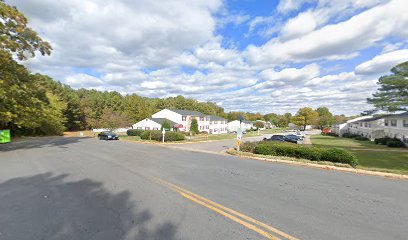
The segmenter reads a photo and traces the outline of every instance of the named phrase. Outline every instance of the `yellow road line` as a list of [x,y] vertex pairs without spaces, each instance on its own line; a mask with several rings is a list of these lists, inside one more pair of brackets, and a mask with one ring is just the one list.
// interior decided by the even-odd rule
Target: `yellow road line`
[[[234,210],[223,206],[217,203],[203,197],[197,194],[191,192],[171,183],[165,181],[161,179],[157,179],[157,181],[166,186],[167,186],[180,194],[184,197],[190,200],[208,208],[232,220],[237,222],[258,233],[270,239],[280,239],[253,225],[255,224],[283,237],[290,240],[300,240],[283,232],[264,223],[245,215]],[[237,216],[247,221],[246,222],[236,217]]]

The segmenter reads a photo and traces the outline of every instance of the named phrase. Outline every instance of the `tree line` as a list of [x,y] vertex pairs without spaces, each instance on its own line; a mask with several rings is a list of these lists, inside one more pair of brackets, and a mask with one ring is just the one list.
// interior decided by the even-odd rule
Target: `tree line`
[[201,102],[180,96],[163,99],[159,98],[147,98],[132,94],[124,96],[114,91],[110,92],[84,89],[75,90],[69,86],[56,81],[48,76],[32,73],[23,65],[15,60],[23,61],[35,56],[38,52],[42,55],[50,55],[52,50],[51,45],[39,37],[37,33],[28,26],[26,17],[14,7],[7,5],[4,1],[0,0],[0,109],[0,129],[11,129],[13,135],[53,135],[60,134],[64,131],[71,131],[96,128],[114,128],[131,125],[145,118],[150,117],[153,113],[165,108],[193,110],[206,114],[217,115],[225,118],[229,121],[243,118],[250,121],[259,120],[270,121],[280,127],[286,127],[293,116],[289,113],[281,115],[271,113],[264,115],[259,113],[237,112],[226,113],[223,108],[211,102]]
[[[42,55],[51,55],[52,48],[49,43],[41,39],[35,31],[28,27],[26,17],[15,8],[8,5],[2,0],[0,0],[0,129],[11,129],[13,135],[55,135],[60,134],[64,131],[71,131],[96,128],[115,128],[130,125],[150,116],[161,109],[168,108],[182,109],[198,111],[204,114],[217,115],[225,118],[229,121],[243,118],[250,121],[259,120],[271,121],[277,127],[287,127],[290,122],[300,126],[315,125],[324,128],[336,123],[346,122],[347,118],[343,115],[333,115],[326,107],[321,107],[314,110],[310,108],[301,108],[293,117],[291,113],[279,114],[271,113],[267,114],[243,112],[227,112],[221,107],[212,102],[201,102],[181,96],[165,98],[147,98],[132,94],[124,96],[117,92],[102,91],[82,89],[75,90],[69,86],[54,80],[48,76],[32,73],[23,65],[16,60],[23,61],[35,56],[38,52]],[[378,109],[392,110],[406,110],[408,105],[407,90],[408,63],[406,62],[395,67],[391,70],[392,74],[380,78],[379,83],[381,87],[369,101]]]

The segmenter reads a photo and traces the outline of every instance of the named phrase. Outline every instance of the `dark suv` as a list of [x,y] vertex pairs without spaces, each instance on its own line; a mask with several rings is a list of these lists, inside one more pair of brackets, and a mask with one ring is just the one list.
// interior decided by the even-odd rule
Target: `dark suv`
[[120,137],[116,134],[110,131],[104,131],[106,132],[102,132],[98,134],[98,138],[101,140],[118,140],[119,138]]

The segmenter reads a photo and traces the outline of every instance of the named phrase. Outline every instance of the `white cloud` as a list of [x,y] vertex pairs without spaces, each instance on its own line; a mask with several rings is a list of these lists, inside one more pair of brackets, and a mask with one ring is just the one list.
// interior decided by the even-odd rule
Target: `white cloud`
[[[270,16],[257,16],[250,20],[245,12],[218,14],[226,8],[221,0],[182,1],[178,0],[159,1],[125,0],[74,0],[68,1],[34,0],[19,1],[9,0],[27,15],[31,26],[43,37],[51,42],[54,50],[50,57],[37,57],[25,63],[33,70],[46,74],[71,85],[75,88],[94,88],[100,90],[117,91],[124,94],[133,93],[149,97],[167,97],[181,94],[202,101],[215,101],[228,110],[235,110],[283,113],[289,111],[294,112],[301,106],[317,107],[325,104],[337,113],[355,114],[368,108],[365,99],[375,90],[378,70],[387,68],[404,54],[395,50],[405,47],[401,40],[408,35],[408,18],[405,13],[406,1],[368,0],[347,0],[341,1],[321,0],[303,12],[296,12],[312,1],[281,1],[277,12]],[[344,67],[343,62],[349,67],[353,67],[346,60],[365,53],[358,51],[374,46],[383,48],[390,55],[382,54],[357,67],[354,73]],[[235,30],[241,27],[249,27],[249,33],[241,37],[243,41],[235,45],[236,39],[229,39],[229,34],[223,36],[222,27]],[[262,46],[252,46],[242,51],[242,43],[250,42],[255,39],[256,43],[268,41]],[[335,66],[329,63],[339,59]]]
[[294,61],[296,62],[326,58],[338,55],[350,54],[361,49],[366,48],[387,37],[391,36],[408,37],[408,15],[405,13],[408,8],[408,2],[403,0],[394,0],[387,4],[376,6],[353,17],[348,20],[335,24],[325,26],[317,30],[311,32],[301,37],[287,41],[283,41],[278,38],[271,39],[268,43],[260,47],[252,46],[248,47],[247,51],[247,55],[250,61],[255,64],[274,64],[282,62]]
[[393,67],[398,64],[403,62],[408,61],[408,49],[403,49],[405,50],[399,50],[379,55],[370,60],[360,64],[355,69],[356,74],[365,75],[379,74],[383,74],[387,72]]
[[308,33],[314,30],[317,26],[317,22],[315,18],[315,17],[311,11],[307,11],[307,12],[300,13],[299,15],[294,18],[290,19],[283,27],[281,31],[281,37],[284,39],[288,39],[293,38],[304,35],[306,33]]
[[278,5],[277,10],[282,13],[288,13],[292,11],[297,10],[304,4],[310,2],[312,2],[312,0],[280,0],[280,1]]

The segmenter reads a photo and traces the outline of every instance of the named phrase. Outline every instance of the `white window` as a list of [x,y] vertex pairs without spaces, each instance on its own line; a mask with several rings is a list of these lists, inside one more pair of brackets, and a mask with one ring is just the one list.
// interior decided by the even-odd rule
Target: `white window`
[[389,121],[388,120],[384,120],[384,125],[387,126],[389,125]]
[[370,124],[369,122],[368,127],[371,128],[371,123]]
[[154,127],[153,126],[153,130],[160,130],[158,128]]
[[186,121],[186,116],[182,116],[182,121]]
[[395,119],[391,119],[391,126],[396,127],[397,125],[397,120]]
[[368,123],[366,121],[365,126],[366,127],[368,127]]
[[363,125],[362,122],[359,123],[360,127],[364,126]]
[[204,121],[204,117],[200,117],[200,121]]
[[138,127],[136,128],[142,130],[142,127]]
[[408,120],[403,120],[403,127],[408,127]]
[[150,128],[149,127],[145,127],[145,130],[150,130]]
[[206,129],[209,129],[209,126],[207,124]]

